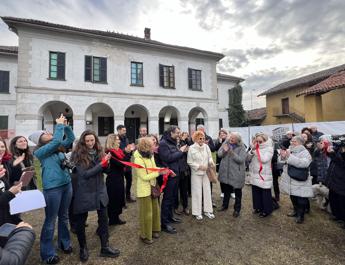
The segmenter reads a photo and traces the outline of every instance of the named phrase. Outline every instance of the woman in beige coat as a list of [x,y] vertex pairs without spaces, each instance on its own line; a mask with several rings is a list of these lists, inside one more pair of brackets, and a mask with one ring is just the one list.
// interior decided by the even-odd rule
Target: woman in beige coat
[[210,183],[208,177],[206,173],[207,169],[210,164],[214,164],[212,157],[211,152],[207,144],[205,144],[205,137],[204,133],[200,131],[196,131],[193,136],[194,144],[190,146],[188,153],[187,160],[188,165],[191,167],[192,207],[192,213],[196,218],[198,220],[202,220],[202,197],[203,199],[204,213],[208,218],[213,219],[215,218],[213,211],[211,195]]

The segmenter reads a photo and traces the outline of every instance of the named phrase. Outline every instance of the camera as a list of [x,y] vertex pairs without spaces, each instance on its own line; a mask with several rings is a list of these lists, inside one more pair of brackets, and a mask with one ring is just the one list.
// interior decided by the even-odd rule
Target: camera
[[62,160],[61,163],[61,168],[64,169],[62,170],[67,169],[72,172],[73,171],[75,167],[74,163],[69,160],[66,158]]
[[331,138],[331,142],[333,146],[334,149],[337,150],[342,147],[345,147],[345,136],[344,134],[342,135],[332,135]]

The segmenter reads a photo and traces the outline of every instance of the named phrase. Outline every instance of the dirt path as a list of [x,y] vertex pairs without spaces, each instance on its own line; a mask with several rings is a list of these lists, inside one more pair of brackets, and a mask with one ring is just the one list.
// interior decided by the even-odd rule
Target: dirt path
[[[122,216],[127,221],[126,225],[109,228],[111,245],[118,247],[122,253],[120,257],[114,260],[98,257],[99,251],[99,241],[95,233],[97,221],[95,215],[91,214],[88,220],[89,225],[87,229],[88,245],[90,252],[90,260],[87,264],[135,264],[139,265],[166,264],[259,264],[318,264],[322,265],[329,264],[345,264],[345,230],[329,219],[328,215],[312,204],[311,213],[306,216],[305,223],[301,225],[295,224],[292,218],[285,216],[290,210],[290,199],[286,196],[282,196],[281,208],[274,212],[272,216],[262,219],[252,214],[251,193],[250,187],[245,186],[243,197],[243,209],[240,217],[234,220],[231,208],[227,212],[219,213],[215,212],[217,218],[213,220],[204,219],[201,223],[190,216],[183,216],[183,223],[175,226],[179,232],[175,235],[169,235],[164,232],[154,245],[146,246],[139,240],[137,214],[137,203],[131,204]],[[69,256],[59,253],[61,260],[61,264],[80,264],[78,257],[79,250],[75,235],[72,235],[74,249],[74,253]],[[40,210],[25,215],[24,219],[34,225],[38,238],[43,218],[44,212]],[[37,239],[27,264],[32,265],[40,264],[39,251],[39,240]],[[215,189],[214,198],[218,206],[220,205],[219,190]],[[230,207],[234,206],[232,199]]]

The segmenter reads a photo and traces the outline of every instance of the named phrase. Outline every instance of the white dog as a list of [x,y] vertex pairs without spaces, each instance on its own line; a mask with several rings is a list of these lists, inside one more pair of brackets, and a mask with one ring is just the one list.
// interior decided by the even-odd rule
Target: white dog
[[329,193],[329,189],[324,185],[320,183],[321,184],[314,184],[313,187],[314,197],[319,208],[328,212],[329,213],[331,213],[331,211],[329,203],[329,197],[328,199]]

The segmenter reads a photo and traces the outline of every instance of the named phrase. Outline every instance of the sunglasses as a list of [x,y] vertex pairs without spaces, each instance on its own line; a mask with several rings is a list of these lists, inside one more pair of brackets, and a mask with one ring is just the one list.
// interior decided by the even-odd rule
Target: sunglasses
[[262,144],[264,142],[262,141],[257,141],[257,143]]
[[205,140],[205,138],[199,138],[199,140]]

